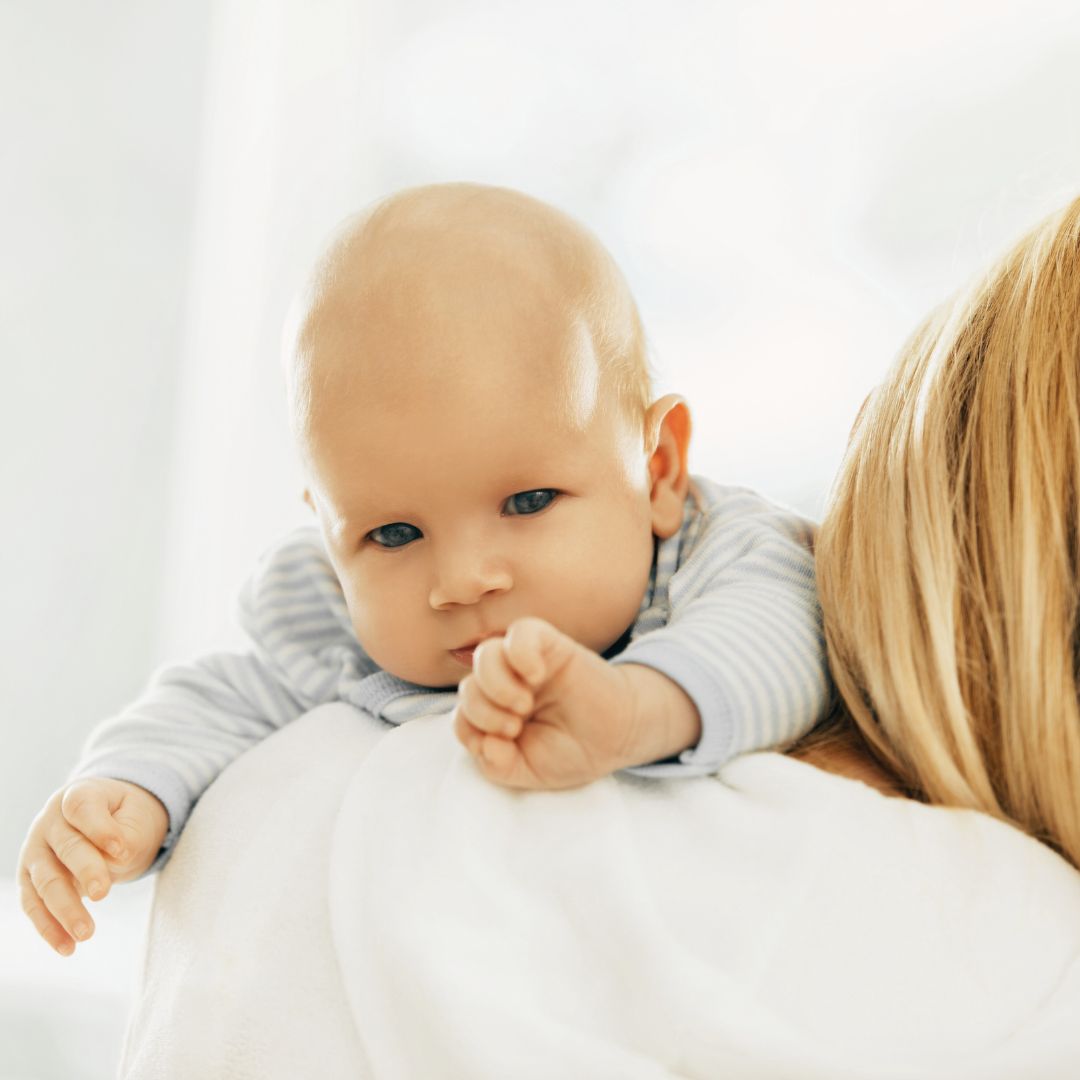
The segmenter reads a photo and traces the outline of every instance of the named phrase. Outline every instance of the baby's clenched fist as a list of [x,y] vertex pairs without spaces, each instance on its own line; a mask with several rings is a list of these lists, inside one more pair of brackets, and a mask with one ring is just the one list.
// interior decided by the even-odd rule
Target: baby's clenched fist
[[474,652],[473,673],[460,682],[455,731],[488,779],[516,788],[565,788],[584,784],[633,763],[635,713],[633,695],[627,673],[539,618],[523,618],[512,623],[505,635],[483,641]]
[[631,662],[611,663],[540,618],[528,617],[512,622],[505,635],[484,640],[474,652],[473,672],[460,683],[453,728],[487,779],[512,788],[553,789],[583,785],[626,767],[664,760],[699,742],[702,724],[695,704],[680,686],[659,671]]
[[62,955],[72,955],[76,942],[90,938],[95,925],[80,898],[99,900],[107,895],[113,882],[130,881],[145,872],[159,852],[168,829],[168,813],[156,797],[135,784],[115,779],[94,778],[76,781],[53,794],[33,822],[21,849],[16,873],[22,907],[46,942]]

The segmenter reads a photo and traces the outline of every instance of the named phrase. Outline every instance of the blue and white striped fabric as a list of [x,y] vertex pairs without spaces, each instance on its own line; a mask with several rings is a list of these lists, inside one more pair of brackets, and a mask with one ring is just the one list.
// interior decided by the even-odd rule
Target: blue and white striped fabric
[[702,736],[697,746],[682,753],[676,763],[660,763],[627,771],[647,775],[698,775],[713,772],[729,759],[747,752],[785,746],[810,730],[829,708],[830,686],[812,554],[813,528],[808,522],[745,488],[723,487],[696,477],[680,533],[659,544],[652,580],[627,647],[613,661],[653,666],[677,683],[694,702],[702,719]]
[[[752,492],[695,477],[679,533],[659,543],[649,584],[627,645],[611,662],[647,664],[675,680],[693,700],[702,718],[702,740],[674,760],[627,770],[646,777],[706,775],[737,754],[784,745],[808,731],[827,709],[829,692],[820,610],[816,597],[810,524]],[[318,704],[345,700],[394,724],[453,708],[455,693],[418,687],[377,668],[361,648],[352,629],[344,597],[316,528],[306,527],[289,534],[264,555],[240,595],[239,618],[253,645],[248,652],[215,654],[158,671],[141,699],[93,731],[71,779],[102,775],[136,783],[158,796],[169,811],[171,829],[153,870],[161,867],[200,795],[236,756]]]

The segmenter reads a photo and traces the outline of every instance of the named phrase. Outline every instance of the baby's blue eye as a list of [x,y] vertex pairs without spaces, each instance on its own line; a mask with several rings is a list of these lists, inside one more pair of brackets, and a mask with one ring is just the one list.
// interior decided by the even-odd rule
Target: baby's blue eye
[[557,497],[558,493],[555,489],[536,489],[518,493],[510,497],[505,504],[504,513],[510,516],[527,515],[534,514],[547,507]]
[[420,530],[413,526],[405,523],[396,522],[376,528],[368,534],[368,538],[378,545],[387,548],[399,548],[422,536]]

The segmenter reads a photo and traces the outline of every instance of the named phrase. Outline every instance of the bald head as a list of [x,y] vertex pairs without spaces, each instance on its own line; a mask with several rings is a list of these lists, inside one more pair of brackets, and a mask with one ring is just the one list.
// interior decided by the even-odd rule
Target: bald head
[[409,189],[391,196],[345,222],[315,267],[291,314],[284,354],[292,417],[302,443],[328,407],[345,397],[368,399],[388,408],[411,400],[420,389],[429,396],[478,383],[529,386],[531,380],[564,384],[567,409],[579,411],[609,401],[640,417],[648,405],[649,383],[639,318],[627,285],[611,257],[591,233],[562,212],[513,190],[469,184],[445,184]]

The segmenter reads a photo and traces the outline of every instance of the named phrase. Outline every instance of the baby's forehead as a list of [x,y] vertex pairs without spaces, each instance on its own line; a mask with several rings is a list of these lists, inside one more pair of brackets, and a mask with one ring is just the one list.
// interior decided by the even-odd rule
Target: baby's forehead
[[373,398],[450,395],[461,389],[474,394],[487,387],[505,396],[535,395],[542,389],[573,396],[600,377],[593,325],[581,307],[528,274],[492,274],[463,272],[456,276],[436,279],[422,271],[387,281],[328,306],[310,326],[306,344],[320,377],[313,380],[313,394],[335,394],[354,386]]
[[360,332],[344,334],[336,344],[336,357],[310,385],[311,420],[335,422],[335,416],[392,415],[405,422],[428,423],[448,411],[463,419],[498,414],[543,417],[554,432],[567,425],[577,430],[586,426],[607,390],[591,329],[584,319],[513,311],[502,312],[446,313],[446,317],[382,322],[374,313]]
[[502,379],[443,385],[432,393],[427,385],[396,381],[373,393],[370,381],[344,394],[327,395],[304,441],[309,478],[328,505],[338,508],[342,520],[389,513],[388,506],[408,506],[413,514],[422,502],[441,502],[465,491],[492,498],[541,486],[555,486],[573,490],[626,456],[631,440],[616,408],[598,408],[598,381],[583,363],[578,379],[555,380]]

